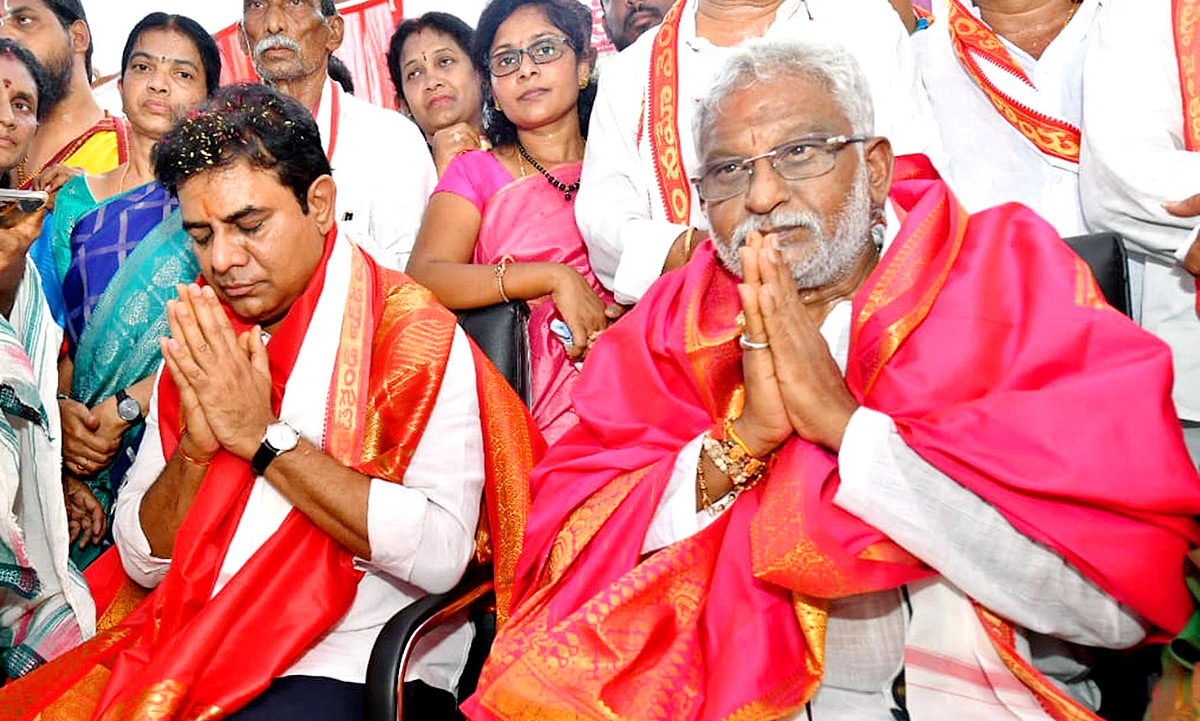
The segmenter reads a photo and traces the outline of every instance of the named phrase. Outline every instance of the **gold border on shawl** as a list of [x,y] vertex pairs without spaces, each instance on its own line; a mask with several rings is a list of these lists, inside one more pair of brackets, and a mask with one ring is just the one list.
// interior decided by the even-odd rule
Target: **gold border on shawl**
[[1200,151],[1200,38],[1197,33],[1197,28],[1200,24],[1200,0],[1173,0],[1173,28],[1179,71],[1184,117],[1184,132],[1186,148],[1191,151]]
[[337,353],[326,426],[326,450],[333,458],[356,460],[361,457],[364,434],[362,409],[368,392],[369,362],[365,341],[370,329],[370,283],[362,250],[353,246],[349,287]]
[[1074,700],[1017,653],[1015,646],[1015,630],[1010,624],[979,604],[973,604],[978,618],[984,627],[990,641],[1008,670],[1033,693],[1040,705],[1050,716],[1058,721],[1100,721],[1100,717]]
[[[950,203],[951,194],[939,199],[937,207],[927,215],[895,252],[857,317],[852,332],[852,347],[856,344],[865,325],[880,311],[911,291],[922,274],[922,267],[934,254],[926,252],[939,242],[932,232],[932,226],[943,205]],[[920,297],[908,311],[885,329],[878,344],[867,361],[867,375],[862,380],[863,398],[868,396],[883,369],[906,339],[928,314],[946,281],[963,245],[970,216],[960,204],[952,203],[950,248],[945,252],[945,259],[934,280],[927,284]]]
[[685,225],[690,222],[691,200],[689,181],[683,168],[678,122],[678,30],[684,2],[680,0],[673,5],[666,15],[656,34],[651,56],[649,101],[651,105],[649,114],[650,140],[655,171],[668,220],[674,224]]
[[138,585],[126,576],[120,588],[103,614],[97,621],[96,628],[98,633],[102,632],[114,627],[127,617],[150,593],[150,591]]
[[[480,523],[481,537],[476,541],[487,544],[476,550],[479,560],[484,561],[482,550],[490,547],[494,572],[498,625],[504,625],[510,616],[513,587],[517,564],[523,548],[523,537],[530,500],[528,478],[533,465],[534,441],[523,404],[494,367],[489,364],[484,369],[484,379],[480,392],[483,396],[481,407],[488,410],[482,417],[487,429],[484,437],[491,442],[486,451],[489,455],[499,528],[497,534],[488,534],[488,523]],[[481,513],[487,518],[486,503]]]
[[212,705],[202,705],[189,708],[187,698],[189,687],[183,682],[171,679],[165,679],[154,684],[144,690],[137,696],[113,707],[101,717],[101,721],[213,721],[227,715],[220,707]]
[[649,467],[627,473],[607,484],[583,503],[570,515],[555,539],[550,551],[542,585],[552,585],[558,581],[582,551],[595,536],[611,516],[637,486],[649,471]]

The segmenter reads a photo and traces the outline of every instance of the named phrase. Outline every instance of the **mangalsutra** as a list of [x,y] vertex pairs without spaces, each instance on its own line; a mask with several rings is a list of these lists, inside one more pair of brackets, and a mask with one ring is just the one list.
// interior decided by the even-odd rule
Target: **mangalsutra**
[[553,187],[564,193],[564,199],[569,202],[573,195],[580,187],[579,181],[569,184],[564,183],[556,178],[531,156],[523,145],[518,141],[517,145],[520,155],[532,165],[535,169],[539,171]]

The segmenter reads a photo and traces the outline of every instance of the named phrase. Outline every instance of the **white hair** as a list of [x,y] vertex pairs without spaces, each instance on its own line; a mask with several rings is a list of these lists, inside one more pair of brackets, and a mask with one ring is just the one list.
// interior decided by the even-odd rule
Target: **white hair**
[[848,119],[855,134],[871,135],[874,131],[874,114],[869,85],[854,57],[840,45],[808,39],[786,38],[757,38],[745,42],[726,60],[711,82],[711,89],[698,107],[693,119],[693,136],[698,155],[703,158],[700,143],[720,112],[720,106],[730,94],[755,82],[767,82],[779,79],[800,77],[813,80],[830,92],[835,103]]

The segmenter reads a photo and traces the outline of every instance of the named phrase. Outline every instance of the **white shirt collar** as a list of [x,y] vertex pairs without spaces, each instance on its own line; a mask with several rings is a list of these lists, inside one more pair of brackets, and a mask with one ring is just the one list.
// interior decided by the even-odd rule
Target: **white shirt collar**
[[[679,35],[685,46],[695,52],[699,52],[712,49],[717,47],[706,39],[698,36],[696,16],[698,12],[699,0],[687,0],[680,19]],[[770,34],[775,27],[791,19],[799,13],[806,10],[806,0],[784,0],[777,10],[774,20],[765,34]]]

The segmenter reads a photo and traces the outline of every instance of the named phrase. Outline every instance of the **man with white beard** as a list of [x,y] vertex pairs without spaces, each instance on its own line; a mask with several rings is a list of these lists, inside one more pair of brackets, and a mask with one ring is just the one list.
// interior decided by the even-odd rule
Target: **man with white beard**
[[419,228],[427,200],[438,179],[421,131],[409,119],[351,96],[328,77],[328,57],[343,43],[344,25],[333,0],[245,0],[241,24],[243,43],[261,79],[309,108],[315,115],[338,187],[337,218],[339,228],[383,265],[400,270],[405,267]]
[[696,113],[697,189],[713,233],[684,268],[666,275],[592,347],[573,399],[581,422],[552,448],[530,477],[534,492],[514,592],[515,610],[495,641],[478,693],[463,708],[473,720],[598,717],[711,721],[739,716],[828,720],[1060,718],[1087,714],[1100,700],[1078,646],[1129,647],[1154,630],[1179,630],[1193,608],[1180,568],[1196,532],[1200,494],[1170,402],[1170,353],[1165,346],[1105,304],[1086,266],[1036,213],[1015,203],[969,216],[923,157],[893,157],[889,139],[875,135],[868,82],[849,53],[808,39],[749,41],[728,59]]

